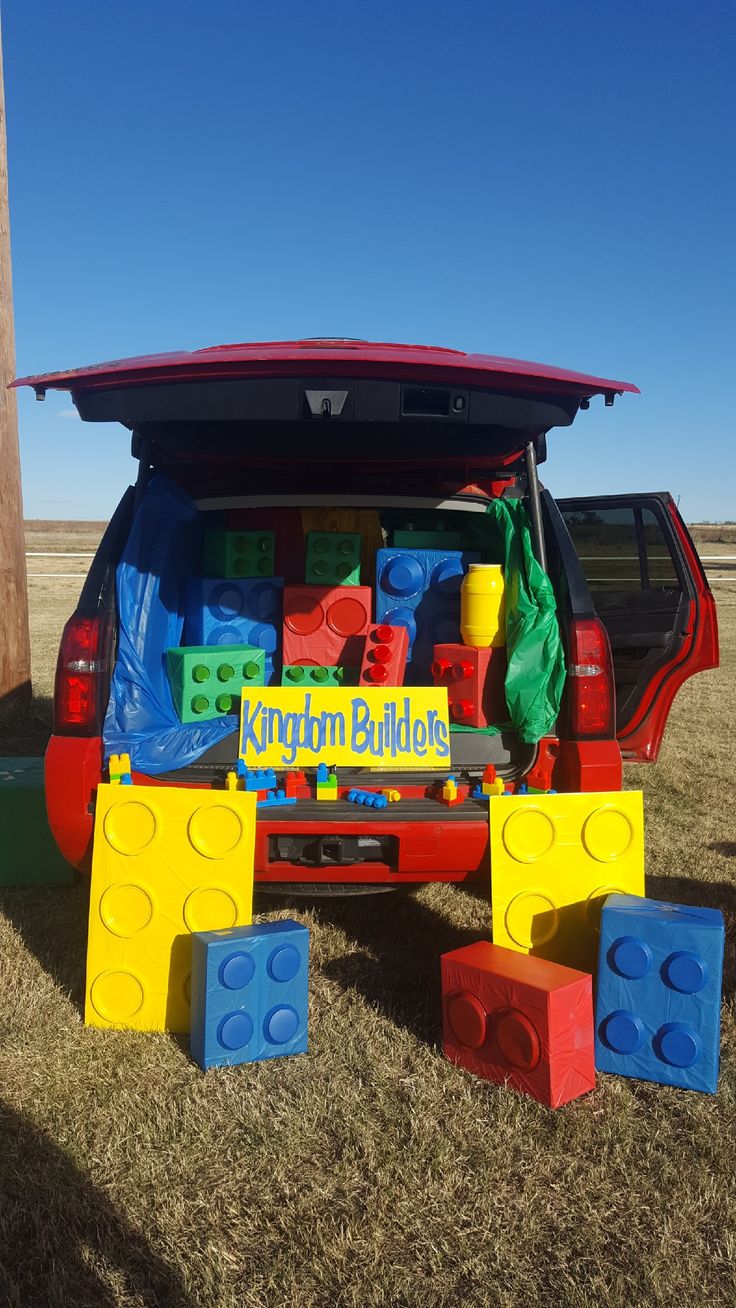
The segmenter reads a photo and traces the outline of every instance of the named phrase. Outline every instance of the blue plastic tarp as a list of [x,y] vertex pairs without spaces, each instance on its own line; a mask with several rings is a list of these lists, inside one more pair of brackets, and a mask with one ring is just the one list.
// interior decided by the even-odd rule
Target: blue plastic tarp
[[197,509],[192,499],[160,474],[151,480],[140,503],[116,575],[119,644],[103,731],[105,758],[114,753],[129,752],[134,769],[153,774],[185,767],[218,741],[237,730],[237,717],[231,716],[198,724],[182,724],[174,705],[166,670],[166,650],[181,645],[187,580],[200,571],[202,539]]

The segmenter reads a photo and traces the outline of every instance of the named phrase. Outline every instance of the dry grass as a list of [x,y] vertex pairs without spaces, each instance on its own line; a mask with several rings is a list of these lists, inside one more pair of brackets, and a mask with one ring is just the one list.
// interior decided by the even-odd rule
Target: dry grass
[[[717,1098],[602,1076],[597,1092],[556,1113],[457,1071],[443,1060],[438,1045],[438,954],[488,932],[488,904],[461,891],[438,886],[410,896],[313,907],[297,901],[278,910],[304,920],[313,932],[309,1056],[203,1075],[188,1059],[185,1042],[165,1036],[100,1032],[81,1025],[86,906],[84,889],[0,893],[0,1110],[4,1140],[0,1152],[0,1302],[8,1308],[165,1305],[181,1308],[280,1308],[287,1305],[571,1305],[732,1304],[736,1191],[734,941],[729,937],[723,1025],[723,1072]],[[736,727],[736,598],[732,586],[721,587],[722,669],[689,682],[675,704],[659,766],[628,770],[627,783],[646,789],[648,883],[652,894],[718,905],[728,911],[732,933],[736,900],[732,743]],[[54,637],[76,598],[32,590],[36,688],[49,694]]]

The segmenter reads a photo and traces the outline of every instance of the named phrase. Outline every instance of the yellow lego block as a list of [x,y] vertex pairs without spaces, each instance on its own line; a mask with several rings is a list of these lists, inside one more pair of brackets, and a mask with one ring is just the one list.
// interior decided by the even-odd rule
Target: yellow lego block
[[330,801],[338,799],[338,793],[337,784],[335,780],[335,784],[317,784],[316,789],[316,799],[322,801]]
[[452,800],[457,798],[457,785],[455,779],[450,778],[443,784],[441,793],[443,798],[447,800]]
[[600,915],[603,899],[612,892],[644,895],[643,801],[641,792],[602,792],[598,793],[495,797],[489,800],[493,936],[494,943],[586,971],[595,968]]
[[190,1025],[191,932],[251,924],[256,797],[254,793],[159,786],[125,787],[101,784],[97,789],[87,957],[85,1020],[88,1025],[186,1033]]
[[381,789],[379,793],[385,797],[390,803],[399,802],[401,798],[401,794],[399,790],[391,788]]
[[500,778],[496,778],[491,782],[481,782],[481,793],[486,796],[503,795],[505,787],[504,781]]

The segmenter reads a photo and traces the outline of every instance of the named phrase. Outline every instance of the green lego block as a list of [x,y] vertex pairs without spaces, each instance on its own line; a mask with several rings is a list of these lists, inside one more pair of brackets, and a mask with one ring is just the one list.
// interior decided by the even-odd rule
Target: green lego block
[[295,665],[285,665],[282,670],[282,685],[306,687],[354,686],[358,684],[359,673],[360,669],[356,667]]
[[394,547],[440,549],[456,549],[461,547],[463,542],[461,533],[441,530],[427,531],[408,529],[398,529],[393,532],[393,542]]
[[167,652],[167,670],[176,709],[183,724],[240,713],[241,689],[246,686],[263,686],[265,679],[265,653],[263,649],[242,645],[223,645],[219,646],[198,646],[171,648]]
[[360,569],[361,539],[359,533],[349,533],[309,531],[306,535],[306,549],[305,582],[312,585],[331,586],[360,585]]
[[0,758],[0,829],[2,833],[0,844],[0,886],[70,886],[78,880],[78,873],[62,856],[53,840],[47,819],[44,794],[44,760],[39,757]]
[[266,577],[274,575],[275,535],[273,531],[242,531],[208,530],[205,534],[203,567],[205,576],[228,579]]

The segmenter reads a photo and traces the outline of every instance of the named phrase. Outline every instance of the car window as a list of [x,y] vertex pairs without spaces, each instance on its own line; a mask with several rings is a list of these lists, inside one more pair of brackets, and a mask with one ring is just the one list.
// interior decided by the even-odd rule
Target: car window
[[603,598],[624,592],[661,591],[680,590],[680,584],[669,546],[657,516],[652,509],[629,505],[627,506],[563,511],[563,516],[580,559],[591,592]]

